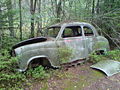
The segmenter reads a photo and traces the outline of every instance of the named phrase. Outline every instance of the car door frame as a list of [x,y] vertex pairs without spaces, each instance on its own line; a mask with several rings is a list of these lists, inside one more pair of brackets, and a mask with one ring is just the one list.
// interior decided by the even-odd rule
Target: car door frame
[[[93,28],[95,27],[89,24],[83,24],[82,27],[83,31],[83,35],[85,39],[85,46],[88,52],[88,56],[91,52],[94,52],[94,48],[93,48],[97,41],[97,38],[98,34],[95,28]],[[85,36],[84,27],[84,26],[88,27],[92,30],[94,35],[93,36]],[[90,41],[89,37],[91,38],[92,37],[92,40]]]
[[[81,24],[73,24],[69,25],[64,25],[62,26],[60,31],[56,40],[58,41],[56,42],[61,42],[63,46],[66,46],[64,42],[64,37],[63,39],[62,35],[66,27],[71,26],[80,26],[80,27],[82,31],[82,36],[77,36],[79,37],[77,38],[82,37],[82,41],[84,42],[81,42],[85,44],[83,44],[84,50],[84,54],[83,55],[85,56],[81,57],[78,57],[77,60],[79,58],[79,59],[83,59],[88,57],[88,52],[86,48],[85,42],[85,38],[84,34],[83,36],[84,32],[82,28],[83,25]],[[74,59],[69,62],[74,61],[76,60],[76,58],[74,58]],[[62,45],[58,43],[57,43],[58,46]],[[75,38],[77,37],[72,37]],[[80,50],[80,52],[81,52],[81,51]]]

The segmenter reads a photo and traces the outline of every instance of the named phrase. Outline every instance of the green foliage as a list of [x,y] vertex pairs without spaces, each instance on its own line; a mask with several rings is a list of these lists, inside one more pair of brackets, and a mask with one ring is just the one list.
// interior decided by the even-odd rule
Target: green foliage
[[28,70],[26,73],[27,77],[31,77],[38,80],[39,79],[43,79],[49,76],[49,73],[48,75],[44,69],[44,67],[40,66],[39,67],[32,69]]
[[16,43],[20,41],[19,39],[18,41],[18,39],[6,36],[4,36],[1,42],[2,42],[2,49],[3,49],[7,50],[5,49],[10,50],[12,46]]
[[26,77],[24,77],[26,76],[21,73],[16,72],[12,73],[13,72],[5,73],[1,72],[0,75],[0,88],[5,88],[3,87],[7,88],[11,88],[17,86],[17,87],[21,87],[22,86],[22,82],[25,82]]
[[113,51],[109,51],[106,55],[106,57],[112,60],[120,61],[120,50],[111,50]]
[[68,62],[68,60],[74,56],[72,56],[73,50],[70,48],[65,47],[63,48],[59,48],[58,50],[60,62],[61,64],[64,63]]
[[3,71],[6,69],[9,71],[10,70],[14,70],[11,68],[16,67],[17,63],[16,64],[17,60],[17,57],[10,57],[9,52],[7,50],[3,49],[1,53],[2,55],[0,57],[0,71],[4,70]]
[[3,54],[0,56],[0,88],[5,88],[3,87],[8,88],[9,88],[17,86],[21,86],[22,82],[25,81],[25,76],[21,73],[16,72],[16,70],[15,70],[17,66],[17,57],[10,57],[9,52],[8,51],[3,49],[1,53]]
[[90,56],[90,62],[95,63],[96,63],[102,60],[106,60],[106,56],[105,58],[104,55],[97,55],[96,53],[92,53]]
[[31,69],[29,70],[24,73],[21,73],[16,70],[18,66],[17,64],[18,58],[16,57],[11,57],[8,50],[4,49],[2,49],[0,57],[0,88],[4,88],[9,89],[7,88],[11,89],[10,88],[13,90],[14,89],[18,89],[18,87],[24,88],[23,87],[25,86],[23,85],[28,85],[27,80],[28,82],[29,78],[32,78],[34,80],[39,79],[43,79],[47,77],[49,77],[49,73],[48,75],[42,66],[37,67],[39,68]]
[[96,53],[92,53],[90,56],[90,62],[95,63],[96,63],[102,60],[113,60],[120,61],[120,50],[113,50],[108,52],[104,55],[97,55]]

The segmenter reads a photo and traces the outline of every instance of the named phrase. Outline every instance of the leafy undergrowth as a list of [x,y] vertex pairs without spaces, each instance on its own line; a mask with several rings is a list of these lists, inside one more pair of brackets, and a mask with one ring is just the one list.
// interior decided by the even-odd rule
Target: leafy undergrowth
[[100,54],[102,55],[98,55],[94,53],[90,55],[90,62],[95,63],[96,63],[102,60],[111,60],[120,61],[120,50],[116,49],[118,50],[113,50],[106,53],[105,54],[105,55]]
[[31,69],[26,72],[22,73],[21,73],[17,71],[16,72],[17,66],[17,59],[18,61],[17,57],[11,57],[9,53],[6,49],[4,49],[1,51],[0,60],[0,89],[21,89],[25,87],[25,86],[29,86],[30,85],[29,81],[30,83],[30,80],[34,80],[34,81],[39,79],[40,80],[44,79],[50,76],[49,75],[48,73],[47,75],[47,73],[42,66],[40,66],[34,69],[35,70]]

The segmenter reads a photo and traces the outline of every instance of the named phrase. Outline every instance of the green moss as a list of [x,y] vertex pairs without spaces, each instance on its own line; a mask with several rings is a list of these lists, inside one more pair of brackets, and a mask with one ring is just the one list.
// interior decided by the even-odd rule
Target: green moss
[[72,79],[74,80],[70,79],[72,80],[66,80],[64,83],[65,87],[64,88],[63,86],[64,90],[82,90],[84,87],[89,85],[89,84],[86,79],[88,77],[84,76],[79,76],[81,77],[77,79],[76,77],[77,80]]
[[89,79],[92,81],[95,81],[105,76],[104,74],[99,71],[95,70],[92,70],[91,72],[91,76],[93,76]]
[[64,48],[59,48],[58,51],[59,55],[58,53],[60,60],[61,65],[63,63],[67,63],[70,58],[72,58],[72,54],[73,50],[72,49],[67,47],[62,47]]
[[42,88],[39,90],[49,90],[48,85],[47,81],[46,83],[45,81],[44,84]]
[[102,42],[98,42],[94,45],[93,49],[94,47],[94,50],[98,49],[102,49],[100,48],[103,47],[107,46],[108,43],[106,42],[104,42],[100,41]]
[[87,86],[91,85],[91,83],[93,83],[97,81],[99,79],[103,77],[104,77],[104,73],[103,75],[101,72],[93,70],[88,67],[83,67],[79,70],[86,70],[87,68],[88,72],[86,73],[89,73],[84,75],[84,74],[78,76],[74,75],[71,79],[68,80],[68,79],[63,82],[64,83],[62,87],[64,90],[82,90]]
[[104,75],[104,74],[97,70],[93,70],[92,69],[91,74],[97,78],[105,76]]

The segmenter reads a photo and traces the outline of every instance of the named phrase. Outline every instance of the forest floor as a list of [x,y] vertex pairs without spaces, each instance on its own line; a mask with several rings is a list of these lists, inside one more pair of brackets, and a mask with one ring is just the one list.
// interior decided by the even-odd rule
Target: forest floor
[[29,87],[28,87],[24,90],[120,90],[120,74],[117,74],[110,77],[108,77],[103,73],[101,72],[90,68],[91,64],[90,63],[86,63],[86,64],[75,66],[77,67],[72,67],[67,70],[56,70],[51,78],[41,81],[33,82],[33,84]]

